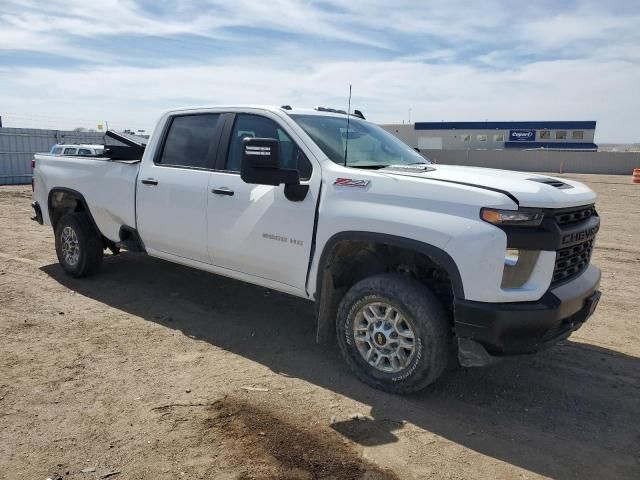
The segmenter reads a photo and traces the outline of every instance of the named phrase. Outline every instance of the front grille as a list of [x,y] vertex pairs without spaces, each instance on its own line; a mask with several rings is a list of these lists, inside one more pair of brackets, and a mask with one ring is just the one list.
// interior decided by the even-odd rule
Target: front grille
[[596,213],[594,204],[589,206],[558,212],[554,214],[554,218],[557,224],[561,226],[569,225],[583,221],[591,217]]
[[593,239],[565,248],[557,250],[556,259],[552,283],[560,282],[576,276],[583,272],[588,267],[591,257],[594,243],[594,239]]
[[[581,274],[589,265],[594,245],[595,237],[574,245],[557,250],[552,284],[566,281]],[[589,205],[554,211],[551,214],[555,222],[562,230],[568,227],[573,229],[593,216],[598,216],[594,204]]]

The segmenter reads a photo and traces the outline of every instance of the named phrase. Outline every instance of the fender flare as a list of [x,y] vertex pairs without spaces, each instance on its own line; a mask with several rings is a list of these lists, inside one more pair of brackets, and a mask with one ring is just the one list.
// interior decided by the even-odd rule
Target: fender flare
[[81,203],[85,212],[88,216],[91,223],[97,232],[102,236],[102,234],[95,221],[84,196],[79,192],[75,190],[69,188],[63,187],[53,187],[49,192],[47,200],[47,206],[49,217],[53,227],[52,214],[52,203],[53,195],[60,192],[69,194],[77,198]]
[[458,268],[452,257],[441,248],[416,240],[389,234],[361,231],[346,231],[333,234],[325,244],[320,257],[317,269],[314,298],[316,303],[317,327],[317,343],[326,343],[334,333],[336,306],[331,299],[321,293],[325,287],[325,273],[327,262],[336,244],[342,241],[363,241],[375,243],[380,243],[417,252],[426,255],[446,271],[451,281],[455,299],[464,299],[464,289],[462,279]]

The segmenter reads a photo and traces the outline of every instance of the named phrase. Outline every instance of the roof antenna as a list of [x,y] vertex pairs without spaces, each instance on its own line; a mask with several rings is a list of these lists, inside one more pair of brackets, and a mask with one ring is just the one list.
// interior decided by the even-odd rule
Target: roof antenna
[[349,88],[348,108],[347,113],[347,124],[346,137],[345,146],[344,163],[344,167],[347,167],[347,161],[348,145],[349,135],[350,113],[350,106],[351,100],[352,86],[350,83]]

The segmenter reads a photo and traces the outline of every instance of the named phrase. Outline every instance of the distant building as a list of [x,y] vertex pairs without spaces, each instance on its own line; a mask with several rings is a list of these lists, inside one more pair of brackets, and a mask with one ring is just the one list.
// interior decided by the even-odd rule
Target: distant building
[[443,149],[447,150],[470,149],[542,149],[565,150],[596,151],[598,147],[594,142],[596,121],[515,121],[513,122],[417,122],[413,124],[392,124],[380,125],[386,130],[400,138],[413,147],[421,149]]

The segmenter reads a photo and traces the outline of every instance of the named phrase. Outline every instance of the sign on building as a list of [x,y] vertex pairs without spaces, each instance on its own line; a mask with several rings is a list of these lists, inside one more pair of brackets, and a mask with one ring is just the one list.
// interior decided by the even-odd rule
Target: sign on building
[[535,141],[535,130],[510,130],[509,135],[509,141],[525,142],[528,141]]

